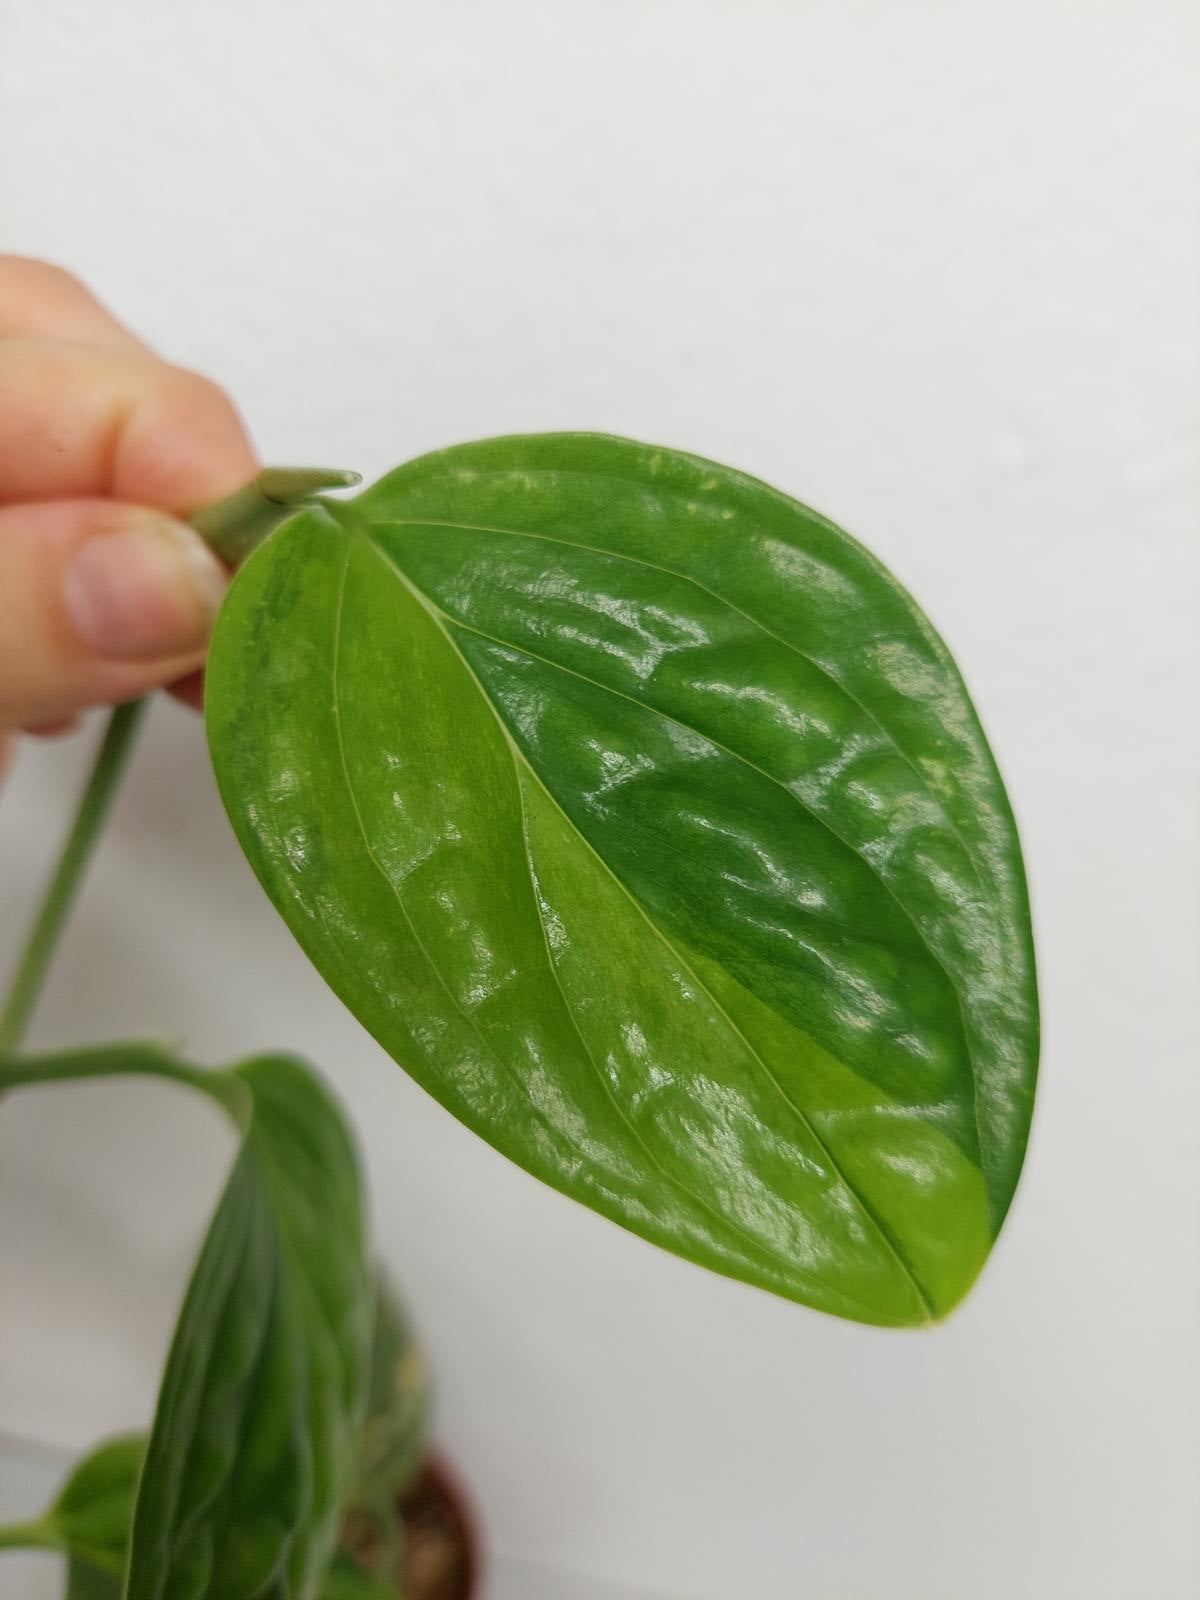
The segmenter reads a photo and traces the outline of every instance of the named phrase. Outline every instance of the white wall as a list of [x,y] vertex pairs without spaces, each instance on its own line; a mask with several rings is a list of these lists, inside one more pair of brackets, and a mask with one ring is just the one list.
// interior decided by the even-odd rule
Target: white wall
[[[692,448],[758,473],[832,513],[892,563],[941,625],[975,690],[1022,820],[1036,906],[1046,1017],[1044,1080],[1026,1179],[994,1261],[963,1312],[935,1334],[895,1336],[833,1322],[678,1263],[539,1187],[452,1123],[373,1047],[305,965],[238,858],[211,788],[198,725],[173,707],[159,709],[53,982],[40,1033],[48,1041],[166,1028],[215,1061],[264,1043],[305,1048],[336,1078],[363,1130],[383,1247],[408,1286],[437,1353],[443,1438],[476,1488],[496,1550],[555,1569],[546,1593],[642,1592],[714,1600],[1189,1600],[1199,1592],[1200,1076],[1197,1072],[1196,514],[1200,498],[1199,10],[1186,1],[616,0],[596,4],[255,0],[178,4],[0,0],[0,226],[4,245],[69,263],[161,349],[222,379],[238,397],[267,459],[382,469],[427,447],[508,429],[596,427]],[[71,1446],[146,1414],[173,1306],[226,1149],[215,1123],[170,1091],[128,1086],[28,1095],[0,1112],[0,1424]],[[0,809],[4,944],[41,875],[85,749],[29,747]]]

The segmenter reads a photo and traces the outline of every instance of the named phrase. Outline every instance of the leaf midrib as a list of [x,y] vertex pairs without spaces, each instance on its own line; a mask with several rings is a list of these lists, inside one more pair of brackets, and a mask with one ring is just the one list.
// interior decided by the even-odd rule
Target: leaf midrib
[[[220,1302],[214,1307],[209,1299],[209,1337],[187,1407],[189,1414],[195,1412],[195,1395],[205,1393],[209,1375],[218,1360],[218,1345],[215,1335],[227,1315],[228,1307],[253,1244],[252,1225],[248,1227],[239,1207],[224,1214],[225,1228],[236,1231],[234,1239],[235,1255],[213,1242],[216,1236],[211,1227],[203,1248],[212,1248],[211,1260],[220,1274]],[[152,1570],[153,1596],[161,1596],[172,1576],[176,1560],[200,1513],[194,1505],[181,1520],[182,1498],[201,1438],[191,1423],[187,1448],[181,1461],[176,1456],[171,1462],[171,1482],[165,1526],[153,1529],[153,1542],[160,1559]],[[218,1203],[218,1215],[238,1185],[249,1181],[253,1189],[253,1157],[244,1138]],[[132,1526],[127,1584],[135,1574],[134,1559],[144,1547],[145,1535],[138,1545],[138,1508],[141,1497],[139,1481]],[[245,1423],[249,1386],[242,1385],[236,1425],[240,1436]],[[262,1356],[262,1329],[269,1323],[269,1314],[261,1320],[254,1360],[256,1370]],[[172,1393],[172,1421],[177,1423],[182,1401],[179,1387]],[[155,1440],[152,1427],[141,1477],[145,1478]],[[174,1340],[167,1361],[168,1369],[175,1352]],[[194,1277],[184,1304],[186,1309],[191,1298]],[[221,1488],[228,1487],[229,1472],[223,1475]],[[271,1298],[273,1303],[277,1285],[272,1283]]]
[[[789,785],[740,752],[671,713],[510,640],[506,640],[450,614],[429,599],[428,605],[440,619],[572,676],[663,718],[720,750],[782,789],[821,827],[865,865],[909,922],[926,952],[945,977],[955,998],[959,1029],[970,1066],[971,1112],[982,1171],[987,1172],[987,1145],[978,1105],[979,1068],[959,985],[904,901],[882,875],[877,865]],[[936,806],[946,829],[961,847],[982,893],[984,872],[975,853],[913,761],[889,731],[849,688],[820,662],[755,617],[693,576],[638,556],[548,534],[497,526],[434,518],[388,519],[354,524],[365,529],[375,526],[403,528],[429,526],[539,540],[568,549],[579,549],[661,573],[701,591],[815,669],[853,704],[914,776],[923,795]],[[1008,965],[1005,931],[989,920],[989,928],[1005,969]],[[964,981],[971,990],[993,998],[999,993],[997,984],[979,984],[968,978]],[[995,878],[988,868],[987,885],[1000,898]],[[367,532],[371,543],[387,561],[392,559]]]
[[[785,782],[742,753],[673,714],[518,643],[503,639],[446,612],[413,583],[412,587],[444,629],[446,623],[560,671],[665,720],[700,739],[769,781],[787,795],[819,826],[863,864],[904,915],[930,959],[946,979],[955,1004],[959,1032],[970,1070],[971,1101],[970,1108],[981,1166],[986,1174],[985,1140],[978,1104],[979,1067],[959,986],[907,905],[879,870],[878,866]],[[571,541],[570,548],[583,548],[658,570],[697,587],[759,627],[755,619],[695,580],[634,556],[627,557],[591,546],[577,546]],[[465,531],[514,533],[518,530],[447,521],[402,521],[393,519],[379,525],[401,528],[427,525],[459,528]],[[938,803],[921,779],[919,773],[883,727],[876,723],[888,744],[913,771],[929,800]],[[368,533],[371,545],[406,583],[411,582],[390,556]],[[764,626],[761,630],[822,671],[819,664]],[[948,816],[944,824],[959,841],[978,877],[978,866]],[[562,545],[569,543],[549,535],[531,533],[526,536]],[[848,696],[873,723],[876,719],[847,691]],[[981,986],[985,995],[993,995],[995,986]],[[975,993],[979,989],[969,978],[964,982]],[[827,920],[828,925],[849,932],[842,925]],[[484,686],[480,684],[480,691],[491,701]],[[478,677],[467,663],[468,669],[478,684]],[[838,681],[825,673],[840,688]]]
[[[451,1004],[475,1035],[482,1047],[520,1091],[521,1085],[517,1073],[485,1037],[473,1016],[462,1007],[417,931],[399,890],[373,849],[358,802],[350,772],[342,733],[337,669],[340,653],[340,639],[346,581],[348,575],[351,548],[348,544],[338,596],[334,639],[333,706],[339,756],[344,781],[362,843],[368,857],[392,893],[417,947]],[[817,1284],[827,1293],[832,1292],[847,1303],[856,1305],[873,1316],[877,1315],[877,1308],[810,1272],[781,1257],[762,1241],[757,1239],[734,1221],[715,1212],[702,1198],[687,1187],[682,1180],[667,1171],[634,1129],[628,1118],[622,1113],[623,1118],[655,1167],[666,1181],[690,1199],[717,1216],[721,1223],[750,1242],[756,1251],[771,1260],[780,1262],[788,1272]],[[447,644],[475,684],[483,701],[495,717],[516,768],[519,762],[545,792],[557,810],[561,808],[522,755],[472,669],[447,633],[437,611],[394,564],[384,551],[368,536],[365,543],[435,623]],[[921,1287],[907,1264],[883,1231],[867,1204],[845,1179],[822,1141],[798,1109],[793,1107],[819,1147],[824,1151],[834,1172],[863,1211],[899,1264],[930,1321],[934,1320],[932,1310]],[[568,1135],[552,1123],[539,1108],[531,1104],[531,1111],[555,1137],[566,1139],[569,1144],[575,1144]],[[569,1020],[577,1035],[580,1031],[564,994],[564,1003]],[[613,880],[636,908],[637,904],[615,876]],[[600,1071],[585,1044],[585,1055],[595,1070]],[[561,986],[553,967],[553,960],[549,958],[552,973],[561,993]],[[655,924],[647,917],[647,921],[657,935],[663,937]],[[573,822],[563,814],[570,827],[581,838]],[[724,1016],[724,1010],[711,995],[714,1006]],[[746,1040],[747,1048],[757,1059],[761,1059]],[[587,1151],[574,1145],[580,1155],[587,1157]],[[707,987],[696,977],[695,982],[708,993]],[[515,771],[517,786],[520,791],[520,772]],[[731,1027],[742,1037],[741,1033],[729,1018]],[[538,907],[539,923],[546,936]],[[359,532],[359,524],[353,523],[354,530]],[[612,871],[602,862],[610,876]],[[535,906],[538,897],[534,889]]]

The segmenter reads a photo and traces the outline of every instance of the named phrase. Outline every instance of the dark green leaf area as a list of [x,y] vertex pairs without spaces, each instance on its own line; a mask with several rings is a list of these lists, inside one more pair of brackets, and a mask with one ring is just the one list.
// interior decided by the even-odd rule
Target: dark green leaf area
[[332,1553],[342,1503],[351,1482],[365,1386],[371,1300],[355,1154],[337,1106],[312,1073],[287,1057],[263,1057],[241,1064],[226,1076],[245,1091],[246,1134],[194,1271],[166,1366],[135,1512],[127,1594],[130,1600],[312,1600]]
[[120,1576],[94,1565],[80,1557],[69,1557],[67,1567],[64,1600],[122,1600],[124,1582]]
[[672,937],[716,960],[745,987],[859,1072],[936,1109],[970,1153],[976,1153],[971,1073],[955,991],[909,918],[869,866],[776,782],[690,727],[615,698],[602,687],[456,629],[457,645],[500,711],[530,768],[618,880]]
[[772,490],[707,462],[606,438],[566,436],[484,442],[411,463],[335,514],[309,513],[284,526],[242,569],[220,621],[211,660],[208,720],[217,779],[244,849],[290,926],[333,987],[391,1053],[461,1119],[543,1179],[677,1253],[827,1310],[873,1323],[918,1324],[949,1310],[977,1274],[1007,1206],[1023,1153],[1035,1068],[1036,1010],[1019,850],[996,769],[945,647],[895,580],[840,530]]

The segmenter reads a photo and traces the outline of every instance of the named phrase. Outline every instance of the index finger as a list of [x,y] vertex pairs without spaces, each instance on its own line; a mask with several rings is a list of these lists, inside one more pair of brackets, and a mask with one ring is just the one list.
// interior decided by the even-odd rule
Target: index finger
[[96,298],[86,286],[66,270],[49,263],[15,255],[0,253],[0,337],[43,337],[124,349],[146,348]]
[[240,489],[257,471],[257,461],[235,409],[221,390],[204,378],[163,363],[139,347],[109,347],[34,339],[0,339],[0,503],[104,496],[185,513]]

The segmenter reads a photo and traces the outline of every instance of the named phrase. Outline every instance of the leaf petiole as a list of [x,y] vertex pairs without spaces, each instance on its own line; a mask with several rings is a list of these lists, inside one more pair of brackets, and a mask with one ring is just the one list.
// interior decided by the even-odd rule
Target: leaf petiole
[[106,730],[64,846],[30,930],[0,1017],[0,1054],[16,1051],[21,1045],[66,918],[72,906],[142,718],[145,702],[138,700],[117,707],[110,716]]
[[61,1550],[62,1539],[50,1520],[44,1517],[35,1520],[0,1525],[0,1550],[11,1549],[38,1549]]
[[266,468],[248,484],[223,500],[194,512],[188,520],[221,559],[231,566],[237,565],[280,524],[321,491],[352,487],[361,481],[360,473],[342,469],[298,468]]

